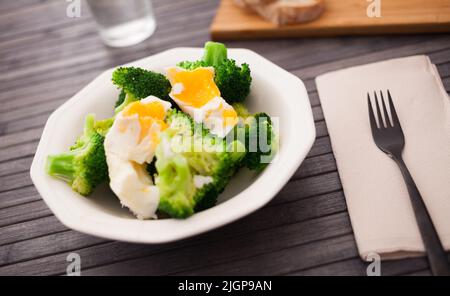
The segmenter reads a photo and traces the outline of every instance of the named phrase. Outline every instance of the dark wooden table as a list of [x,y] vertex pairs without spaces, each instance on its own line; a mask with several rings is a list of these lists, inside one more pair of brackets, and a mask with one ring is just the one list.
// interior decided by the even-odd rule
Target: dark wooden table
[[[68,18],[65,13],[67,2],[62,0],[0,0],[0,275],[52,275],[65,274],[68,254],[75,251],[81,255],[81,266],[83,275],[113,274],[192,275],[196,274],[267,275],[365,275],[366,265],[359,259],[335,162],[314,81],[317,75],[331,70],[391,58],[426,53],[437,66],[448,92],[450,88],[450,35],[430,35],[384,36],[226,42],[229,47],[244,47],[255,51],[301,78],[306,84],[313,109],[317,132],[317,139],[309,155],[291,180],[269,205],[242,220],[208,233],[179,242],[161,245],[138,245],[100,239],[73,231],[63,226],[49,210],[33,186],[29,174],[29,168],[45,122],[51,112],[105,69],[177,46],[201,46],[209,39],[208,28],[218,3],[211,0],[188,0],[154,1],[158,25],[157,31],[152,38],[136,46],[122,49],[111,49],[104,46],[97,35],[95,25],[84,2],[82,2],[82,18]],[[383,275],[412,274],[426,275],[430,272],[425,258],[383,262],[382,266]]]

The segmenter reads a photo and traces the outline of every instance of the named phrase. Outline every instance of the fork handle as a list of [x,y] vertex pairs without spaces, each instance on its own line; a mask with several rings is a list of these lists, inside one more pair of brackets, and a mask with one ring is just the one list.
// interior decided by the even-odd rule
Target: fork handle
[[401,156],[394,158],[399,166],[406,184],[417,222],[425,248],[432,273],[439,276],[450,276],[450,267],[445,250],[444,250],[432,221],[421,196],[410,174],[408,169]]

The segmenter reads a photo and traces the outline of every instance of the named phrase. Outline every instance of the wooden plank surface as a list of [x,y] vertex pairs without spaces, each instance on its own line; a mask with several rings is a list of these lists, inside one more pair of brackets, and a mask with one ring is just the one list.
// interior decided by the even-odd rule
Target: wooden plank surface
[[[107,274],[175,274],[182,275],[203,274],[352,275],[365,275],[366,264],[359,259],[334,158],[314,80],[321,73],[346,67],[391,58],[426,53],[437,66],[446,88],[450,90],[450,34],[323,38],[295,40],[283,39],[275,41],[260,40],[227,42],[227,46],[250,48],[301,78],[305,82],[313,109],[317,138],[307,158],[281,192],[267,206],[253,214],[227,226],[180,242],[149,246],[105,240],[78,233],[63,226],[49,210],[31,183],[28,170],[45,122],[52,111],[105,69],[177,46],[200,46],[209,39],[208,29],[219,3],[215,0],[193,0],[153,1],[159,28],[152,38],[134,47],[118,49],[107,48],[99,40],[94,23],[86,6],[79,20],[65,17],[66,2],[57,0],[35,1],[12,1],[0,0],[0,267],[0,275],[38,274],[47,275],[64,274],[67,266],[66,257],[71,252],[77,252],[82,257],[82,274],[90,275]],[[429,275],[428,264],[424,258],[382,262],[382,274]]]
[[434,32],[450,32],[450,2],[446,0],[434,0],[430,1],[414,0],[398,0],[380,1],[380,17],[368,17],[367,8],[372,2],[357,0],[325,0],[325,10],[319,19],[307,23],[284,26],[277,26],[267,21],[251,11],[239,7],[232,2],[235,0],[222,0],[221,4],[210,28],[211,35],[215,40],[238,39],[295,37],[316,36],[325,36],[373,34],[413,33]]

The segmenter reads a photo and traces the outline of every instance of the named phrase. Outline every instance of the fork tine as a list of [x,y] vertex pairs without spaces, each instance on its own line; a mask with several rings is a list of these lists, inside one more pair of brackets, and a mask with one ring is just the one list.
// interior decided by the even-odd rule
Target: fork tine
[[382,129],[384,128],[384,124],[383,119],[381,115],[381,112],[376,91],[374,91],[375,101],[376,102],[377,116],[379,124],[379,128]]
[[400,123],[394,106],[391,95],[389,90],[387,90],[388,96],[389,106],[391,114],[392,120],[393,127],[394,126],[400,127]]
[[383,94],[384,93],[380,90],[381,99],[382,103],[382,107],[385,120],[386,124],[386,127],[392,127],[393,125],[391,124],[390,117],[389,117],[385,102]]
[[374,114],[373,109],[372,107],[369,93],[367,93],[368,107],[370,123],[372,131],[378,129]]

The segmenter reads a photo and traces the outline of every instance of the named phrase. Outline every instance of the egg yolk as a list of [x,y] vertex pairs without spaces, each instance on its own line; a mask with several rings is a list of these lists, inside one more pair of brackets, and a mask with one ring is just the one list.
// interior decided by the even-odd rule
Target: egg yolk
[[224,126],[234,126],[238,121],[237,113],[236,112],[234,109],[225,109],[222,114],[223,114],[224,122]]
[[[137,114],[139,119],[140,129],[140,133],[139,142],[148,134],[150,129],[155,122],[161,127],[161,131],[166,129],[169,126],[163,121],[165,116],[165,108],[161,103],[156,101],[145,104],[138,101],[130,104],[123,110],[123,115],[126,117],[131,116]],[[159,139],[159,138],[156,132],[152,132],[151,137],[156,145]]]
[[142,103],[138,101],[130,104],[124,109],[123,114],[125,116],[130,116],[136,114],[140,117],[138,118],[145,117],[151,117],[157,119],[163,120],[165,116],[165,108],[160,102],[156,101],[145,104]]
[[191,71],[181,71],[176,68],[168,69],[168,75],[171,79],[172,86],[178,83],[182,84],[183,87],[180,93],[173,94],[178,100],[197,108],[204,105],[214,98],[220,96],[220,92],[214,81],[214,72],[209,68],[200,67]]

